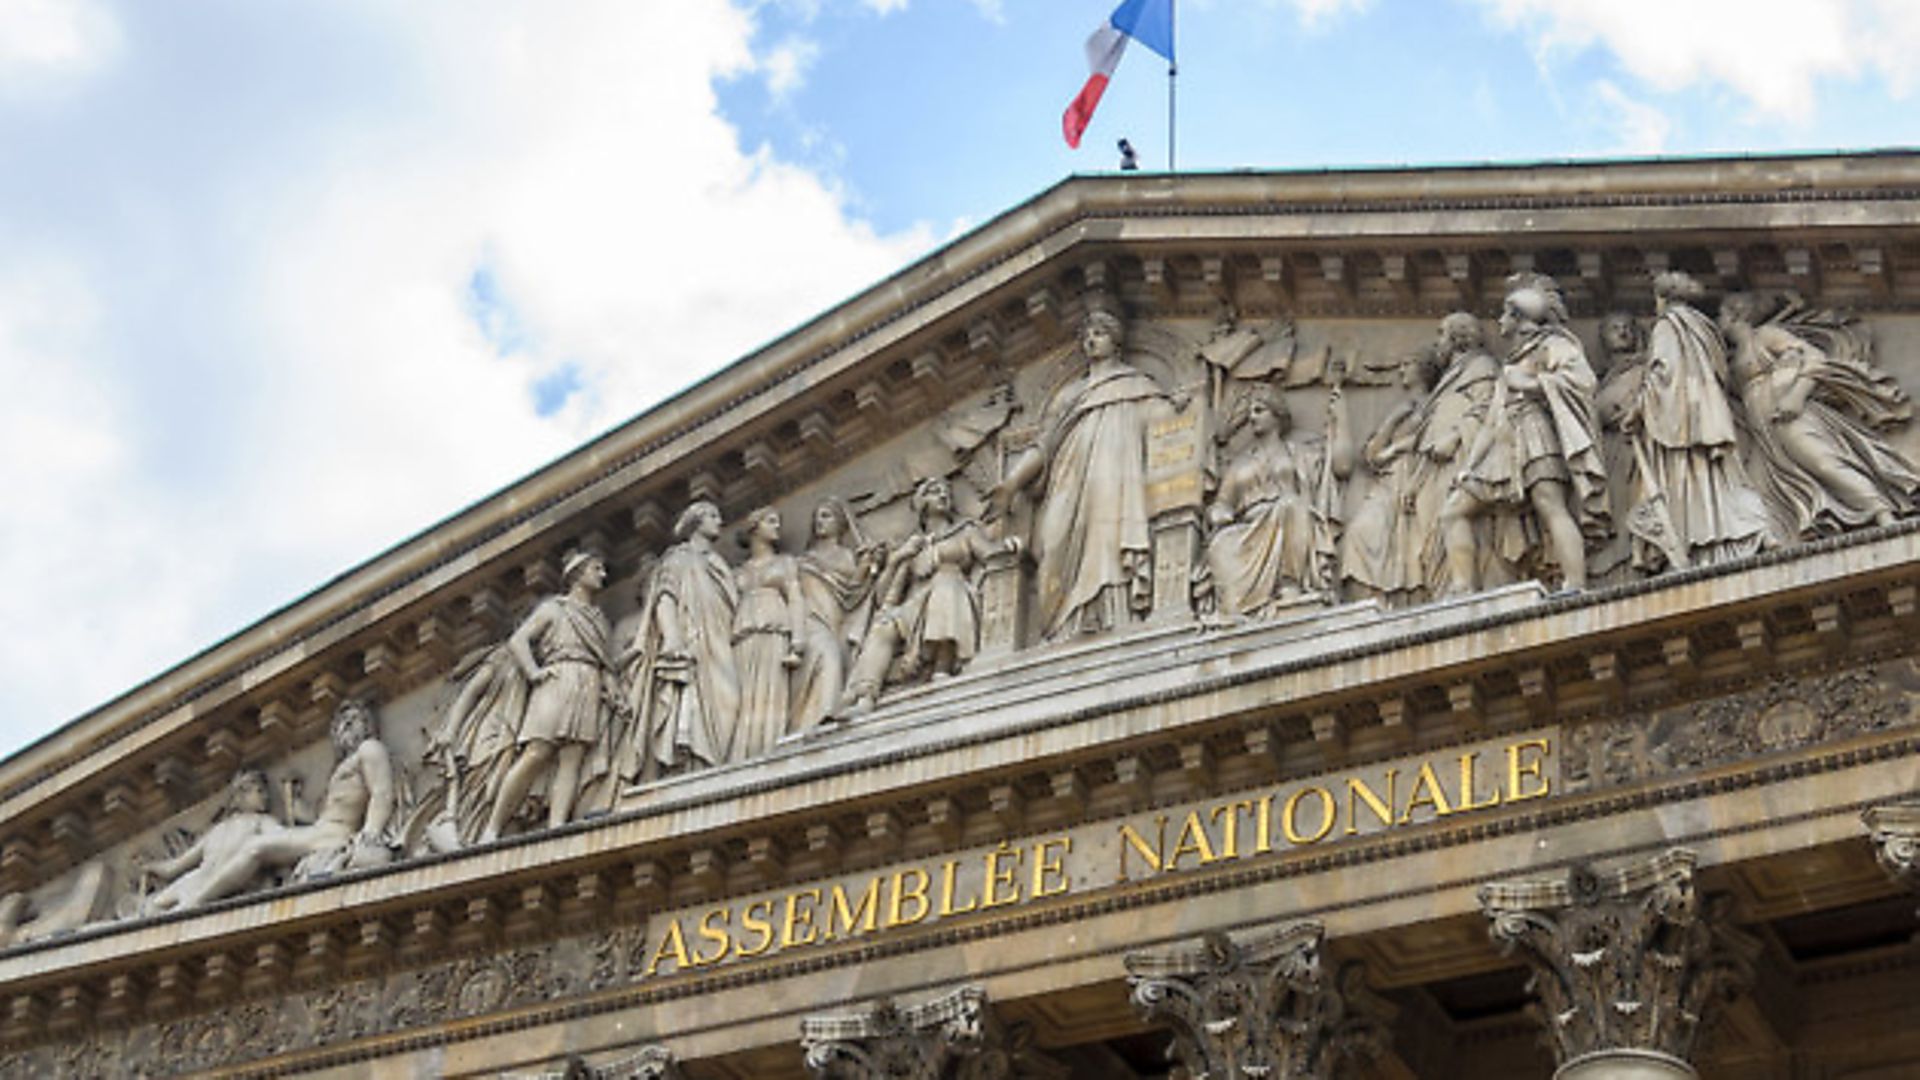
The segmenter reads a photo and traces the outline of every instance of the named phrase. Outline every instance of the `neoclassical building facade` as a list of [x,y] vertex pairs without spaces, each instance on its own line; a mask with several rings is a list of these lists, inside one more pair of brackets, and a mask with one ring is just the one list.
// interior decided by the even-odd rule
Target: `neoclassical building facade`
[[16,1076],[1214,1078],[1890,1079],[1920,1074],[1920,426],[1920,154],[1896,153],[1321,172],[1076,177],[1042,193],[642,416],[0,762],[0,1073]]

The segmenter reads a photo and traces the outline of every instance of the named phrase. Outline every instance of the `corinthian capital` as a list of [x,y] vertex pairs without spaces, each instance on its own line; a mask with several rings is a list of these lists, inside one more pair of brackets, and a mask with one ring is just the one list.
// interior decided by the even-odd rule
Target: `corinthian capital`
[[805,1018],[800,1025],[806,1066],[820,1080],[1065,1080],[1066,1070],[1031,1047],[1031,1030],[1022,1024],[1002,1024],[994,1014],[981,987],[969,986],[905,1010],[885,1001],[863,1013]]
[[1577,865],[1561,878],[1486,885],[1479,894],[1494,939],[1509,955],[1518,952],[1531,970],[1529,989],[1565,1078],[1583,1074],[1582,1065],[1596,1065],[1595,1075],[1611,1075],[1629,1057],[1646,1076],[1689,1076],[1696,1043],[1721,1005],[1745,992],[1752,982],[1759,943],[1727,922],[1724,904],[1701,899],[1694,888],[1695,854],[1681,848],[1607,873]]
[[1388,1045],[1393,1008],[1366,989],[1362,964],[1348,964],[1331,980],[1323,974],[1320,952],[1325,932],[1318,922],[1299,922],[1239,944],[1223,933],[1208,933],[1196,947],[1167,954],[1129,954],[1125,959],[1134,1004],[1147,1020],[1172,1025],[1174,1040],[1168,1055],[1194,1077],[1281,1080],[1327,1080],[1350,1058],[1377,1056]]
[[1863,812],[1863,818],[1869,829],[1877,858],[1885,870],[1898,882],[1910,890],[1920,892],[1920,830],[1920,802],[1901,802],[1870,807]]

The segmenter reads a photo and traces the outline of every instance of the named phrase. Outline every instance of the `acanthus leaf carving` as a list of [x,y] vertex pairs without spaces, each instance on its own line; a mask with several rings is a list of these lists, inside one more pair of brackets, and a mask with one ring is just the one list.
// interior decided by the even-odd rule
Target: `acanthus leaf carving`
[[967,985],[935,999],[905,1009],[885,1000],[865,1011],[848,1015],[807,1017],[800,1024],[805,1066],[818,1080],[1065,1080],[1068,1071],[1033,1047],[1030,1029],[1021,1024],[1005,1024],[994,1014],[983,988]]
[[1723,1006],[1752,986],[1760,942],[1731,924],[1725,901],[1700,897],[1695,888],[1695,855],[1686,849],[1676,849],[1607,873],[1579,864],[1560,877],[1483,885],[1479,898],[1496,944],[1526,961],[1534,1011],[1561,1066],[1597,1055],[1629,1051],[1687,1064]]
[[1363,965],[1349,962],[1330,979],[1322,966],[1323,926],[1300,921],[1240,943],[1221,932],[1206,934],[1198,947],[1165,954],[1132,953],[1125,958],[1135,1008],[1150,1022],[1170,1024],[1174,1033],[1168,1056],[1193,1077],[1329,1080],[1353,1062],[1378,1056],[1388,1048],[1394,1008],[1367,989]]

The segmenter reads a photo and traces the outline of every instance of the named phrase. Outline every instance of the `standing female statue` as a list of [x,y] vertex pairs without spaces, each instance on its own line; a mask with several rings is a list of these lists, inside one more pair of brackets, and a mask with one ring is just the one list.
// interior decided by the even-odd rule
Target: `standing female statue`
[[648,780],[697,765],[711,765],[732,759],[738,736],[741,690],[732,641],[738,595],[732,569],[714,546],[722,531],[721,513],[713,503],[703,500],[691,503],[674,524],[675,545],[662,555],[649,581],[634,639],[623,653],[627,700],[635,716],[632,736],[622,753],[621,775],[628,779]]
[[852,649],[864,638],[882,549],[865,544],[856,521],[842,500],[829,498],[818,504],[812,516],[812,534],[808,548],[798,559],[800,587],[805,613],[800,667],[795,675],[790,732],[808,731],[826,719],[838,703],[845,686]]
[[1166,397],[1152,379],[1123,360],[1123,322],[1111,312],[1096,309],[1083,320],[1079,344],[1086,371],[1053,393],[1042,412],[1040,444],[1016,459],[989,498],[997,512],[1004,513],[1013,495],[1044,477],[1043,496],[1033,527],[1032,542],[1038,565],[1038,605],[1045,636],[1051,640],[1114,629],[1130,618],[1144,616],[1152,606],[1151,537],[1146,488],[1146,440],[1151,421],[1169,409]]
[[979,599],[972,571],[990,554],[1020,548],[1017,540],[994,541],[975,519],[955,517],[950,486],[943,478],[922,479],[911,498],[921,527],[888,551],[878,587],[879,609],[856,657],[846,691],[843,715],[857,715],[871,709],[884,683],[909,681],[930,673],[935,679],[958,673],[978,650],[980,627]]
[[1440,510],[1461,451],[1473,442],[1486,412],[1499,371],[1499,363],[1486,349],[1485,334],[1476,316],[1457,311],[1442,319],[1434,345],[1407,365],[1406,380],[1418,395],[1392,412],[1360,451],[1363,459],[1375,473],[1375,481],[1341,537],[1340,566],[1347,583],[1357,591],[1399,602],[1418,602],[1445,591],[1446,558],[1438,527]]
[[1234,401],[1225,438],[1242,444],[1219,473],[1215,497],[1207,512],[1213,529],[1195,589],[1203,610],[1223,618],[1261,618],[1278,606],[1310,595],[1332,596],[1339,518],[1339,482],[1350,474],[1353,457],[1342,387],[1336,381],[1329,394],[1329,439],[1287,439],[1292,417],[1278,391],[1266,385],[1244,391]]
[[778,510],[768,505],[750,513],[742,533],[749,557],[734,571],[738,597],[731,634],[740,685],[738,732],[727,760],[742,760],[768,753],[789,728],[792,673],[801,665],[799,646],[804,637],[804,607],[795,558],[779,551],[781,520]]
[[1619,408],[1618,425],[1632,450],[1631,506],[1624,524],[1632,539],[1632,564],[1645,571],[1715,562],[1757,552],[1768,537],[1765,509],[1737,454],[1735,414],[1726,394],[1727,353],[1720,331],[1692,304],[1704,291],[1692,277],[1677,270],[1655,276],[1656,316],[1648,336],[1643,364]]
[[1848,324],[1783,312],[1768,319],[1757,296],[1735,293],[1723,299],[1718,320],[1732,347],[1732,374],[1756,440],[1755,465],[1785,536],[1807,538],[1869,524],[1887,524],[1920,508],[1920,470],[1887,443],[1884,432],[1911,419],[1912,402],[1892,378],[1871,366],[1868,343]]

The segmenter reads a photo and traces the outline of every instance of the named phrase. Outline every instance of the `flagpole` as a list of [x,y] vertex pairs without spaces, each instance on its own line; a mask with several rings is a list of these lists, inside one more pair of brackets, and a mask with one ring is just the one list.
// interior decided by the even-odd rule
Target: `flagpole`
[[[1170,59],[1168,74],[1169,83],[1168,106],[1168,169],[1170,173],[1176,171],[1175,143],[1176,129],[1176,87],[1177,63]],[[1177,16],[1177,0],[1169,0],[1168,16],[1169,20],[1169,46],[1173,46]],[[1177,49],[1169,48],[1176,56]]]

